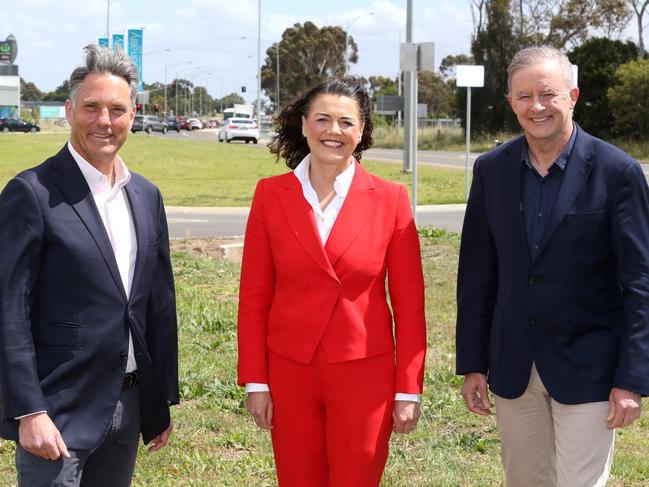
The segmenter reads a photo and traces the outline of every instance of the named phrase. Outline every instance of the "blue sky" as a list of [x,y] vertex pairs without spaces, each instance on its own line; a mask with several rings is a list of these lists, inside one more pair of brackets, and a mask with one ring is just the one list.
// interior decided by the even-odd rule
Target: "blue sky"
[[[114,33],[130,28],[144,27],[144,58],[143,77],[146,82],[164,81],[166,66],[169,83],[175,76],[192,78],[196,84],[205,85],[212,96],[217,97],[247,87],[246,99],[256,98],[257,47],[257,0],[110,0],[110,31]],[[82,60],[81,48],[106,33],[106,0],[21,0],[4,9],[0,21],[0,40],[12,33],[16,36],[19,48],[17,62],[24,79],[34,82],[42,90],[51,90],[61,83]],[[262,65],[266,48],[279,39],[283,30],[297,22],[313,21],[317,25],[344,25],[352,19],[349,30],[359,46],[359,64],[351,66],[351,72],[367,76],[374,75],[397,76],[399,33],[405,41],[406,0],[262,0]],[[435,41],[437,64],[445,55],[468,52],[472,25],[468,0],[414,0],[414,42]]]

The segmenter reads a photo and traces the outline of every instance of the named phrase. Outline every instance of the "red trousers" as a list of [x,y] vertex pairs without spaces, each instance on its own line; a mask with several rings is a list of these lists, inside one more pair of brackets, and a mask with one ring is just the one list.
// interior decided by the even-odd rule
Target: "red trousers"
[[390,353],[358,360],[332,364],[328,362],[323,350],[320,346],[310,364],[300,364],[269,351],[268,363],[270,388],[274,406],[272,439],[279,485],[285,487],[378,487],[388,455],[388,445],[392,427],[392,413],[394,398],[394,355]]

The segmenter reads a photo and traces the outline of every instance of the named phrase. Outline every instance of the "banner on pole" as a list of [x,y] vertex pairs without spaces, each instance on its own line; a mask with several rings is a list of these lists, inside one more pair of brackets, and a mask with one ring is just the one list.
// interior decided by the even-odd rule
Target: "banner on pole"
[[103,47],[109,47],[109,43],[108,38],[103,37],[98,39],[98,46]]
[[112,37],[112,44],[113,50],[115,50],[119,49],[124,50],[124,35],[122,34],[113,34]]
[[137,68],[139,80],[138,87],[138,91],[143,91],[142,70],[142,55],[143,33],[142,29],[128,29],[128,55],[134,62]]

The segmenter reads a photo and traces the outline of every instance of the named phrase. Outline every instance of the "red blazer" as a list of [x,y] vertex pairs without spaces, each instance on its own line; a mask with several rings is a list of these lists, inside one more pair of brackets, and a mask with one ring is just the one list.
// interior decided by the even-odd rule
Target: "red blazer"
[[[332,363],[358,359],[396,351],[396,373],[395,392],[418,393],[422,392],[426,339],[424,304],[424,288],[419,242],[405,187],[371,176],[357,163],[352,184],[325,246],[321,242],[311,207],[304,197],[300,181],[291,173],[261,180],[257,185],[247,225],[240,285],[238,325],[239,360],[238,383],[267,383],[267,349],[300,363],[309,363],[320,342],[328,359]],[[395,327],[386,297],[386,272]]]

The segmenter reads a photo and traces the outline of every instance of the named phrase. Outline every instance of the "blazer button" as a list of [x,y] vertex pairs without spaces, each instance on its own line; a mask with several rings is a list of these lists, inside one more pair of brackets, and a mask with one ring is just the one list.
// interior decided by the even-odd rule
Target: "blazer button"
[[128,357],[128,353],[126,352],[121,352],[119,355],[120,360],[126,360]]

